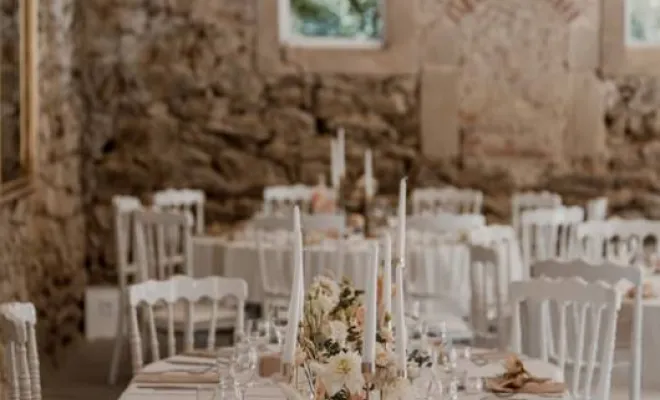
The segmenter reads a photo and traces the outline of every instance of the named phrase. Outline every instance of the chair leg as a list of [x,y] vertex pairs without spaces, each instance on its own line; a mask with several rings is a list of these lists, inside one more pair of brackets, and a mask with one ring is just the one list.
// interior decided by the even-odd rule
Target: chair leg
[[118,320],[117,330],[114,342],[109,374],[108,381],[109,385],[114,385],[116,383],[120,360],[122,353],[124,343],[127,339],[125,329],[126,320],[126,316],[124,312],[122,306],[122,311],[119,316],[119,322]]

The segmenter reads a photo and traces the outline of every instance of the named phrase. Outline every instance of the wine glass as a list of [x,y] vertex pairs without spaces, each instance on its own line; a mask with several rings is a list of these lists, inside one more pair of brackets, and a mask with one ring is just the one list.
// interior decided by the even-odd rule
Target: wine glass
[[260,320],[253,320],[249,322],[248,335],[248,341],[254,346],[258,347],[267,344],[268,338],[270,331],[270,325],[268,321]]
[[449,348],[445,349],[442,355],[442,363],[446,372],[453,376],[455,371],[457,367],[458,359],[458,355],[455,348]]
[[230,362],[229,371],[229,375],[233,382],[235,388],[241,395],[242,399],[245,395],[245,391],[255,377],[257,371],[258,361],[258,357],[256,349],[252,346],[238,345],[234,349]]
[[275,311],[271,319],[272,324],[275,331],[278,346],[280,349],[283,345],[284,337],[286,333],[287,324],[287,320],[286,316],[280,311]]

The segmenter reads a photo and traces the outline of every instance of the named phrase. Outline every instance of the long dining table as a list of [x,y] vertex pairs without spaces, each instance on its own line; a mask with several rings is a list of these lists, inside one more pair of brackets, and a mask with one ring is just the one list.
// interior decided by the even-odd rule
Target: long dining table
[[[219,362],[215,359],[201,353],[178,355],[149,364],[137,375],[122,394],[118,400],[156,400],[160,399],[197,400],[212,400],[220,376],[228,373],[228,360]],[[456,375],[478,378],[492,377],[504,372],[503,361],[511,354],[483,349],[473,349],[471,358],[458,360]],[[245,400],[286,400],[285,396],[274,382],[267,378],[255,377],[254,382],[246,392]],[[563,372],[553,365],[540,360],[521,356],[527,370],[535,376],[559,381],[563,380]],[[481,391],[476,393],[461,392],[461,400],[493,400],[501,398],[501,395]],[[548,399],[548,394],[520,394],[520,398],[528,400]],[[570,399],[570,396],[554,395],[555,399]],[[224,354],[229,348],[219,350]],[[510,396],[511,399],[519,396]]]

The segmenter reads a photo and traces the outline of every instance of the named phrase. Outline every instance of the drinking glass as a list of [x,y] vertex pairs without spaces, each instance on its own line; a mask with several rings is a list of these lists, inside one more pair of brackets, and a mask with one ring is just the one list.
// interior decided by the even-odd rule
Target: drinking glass
[[245,396],[245,391],[255,377],[258,365],[258,357],[256,349],[252,346],[238,345],[234,349],[230,362],[229,371],[229,375],[236,390],[241,394],[241,398]]
[[445,349],[442,355],[442,363],[446,372],[453,376],[454,373],[457,367],[458,359],[458,355],[455,348],[448,348],[450,349]]
[[268,321],[260,320],[253,320],[249,322],[248,335],[248,339],[250,343],[254,346],[261,346],[267,344],[270,331],[270,325]]
[[452,400],[458,400],[459,398],[459,389],[458,380],[452,377],[448,380],[446,384],[443,385],[444,392],[444,396],[443,399]]
[[275,312],[271,319],[272,324],[275,331],[278,347],[282,347],[283,345],[284,337],[286,333],[287,325],[287,317],[281,312]]
[[471,376],[468,375],[467,371],[466,371],[463,378],[463,385],[464,389],[467,394],[475,394],[483,392],[483,387],[484,385],[483,378],[479,377]]

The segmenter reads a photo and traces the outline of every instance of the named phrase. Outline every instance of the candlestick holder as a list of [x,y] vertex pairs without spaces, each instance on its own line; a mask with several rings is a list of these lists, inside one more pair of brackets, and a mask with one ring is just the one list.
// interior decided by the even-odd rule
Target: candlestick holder
[[[293,363],[282,363],[281,368],[281,374],[286,383],[290,384],[294,383],[294,377],[296,369]],[[296,387],[297,386],[297,382],[295,382]]]
[[370,399],[371,388],[371,384],[373,379],[374,371],[374,367],[373,363],[363,362],[361,365],[361,371],[364,377],[366,389],[365,398],[366,400]]
[[405,260],[404,257],[398,257],[394,263],[394,267],[397,268],[405,269],[406,268],[405,264]]

